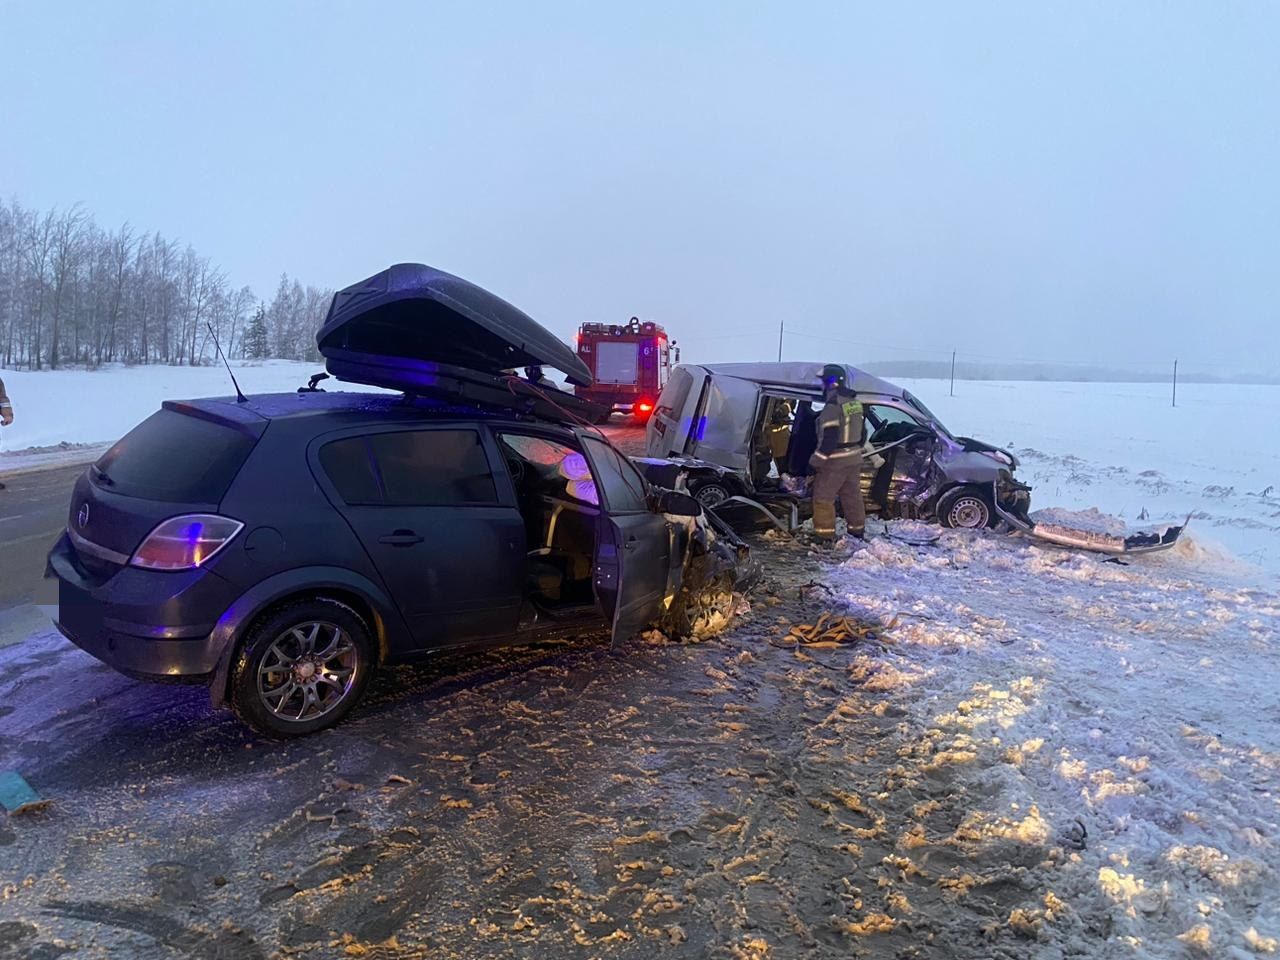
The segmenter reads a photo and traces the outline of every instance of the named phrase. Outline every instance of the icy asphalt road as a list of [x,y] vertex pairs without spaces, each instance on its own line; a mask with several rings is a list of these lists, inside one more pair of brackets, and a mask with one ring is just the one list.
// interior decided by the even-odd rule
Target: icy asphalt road
[[85,468],[79,465],[3,477],[7,489],[0,490],[0,611],[34,602],[44,568],[44,556],[65,525],[72,486]]

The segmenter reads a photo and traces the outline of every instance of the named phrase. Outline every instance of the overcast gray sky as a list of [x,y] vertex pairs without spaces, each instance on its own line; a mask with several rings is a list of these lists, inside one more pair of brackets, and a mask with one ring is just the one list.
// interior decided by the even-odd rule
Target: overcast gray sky
[[579,322],[642,315],[664,321],[692,359],[771,358],[785,317],[788,357],[852,361],[961,353],[999,358],[1106,360],[1193,358],[1249,368],[1274,367],[1280,341],[1280,4],[1191,2],[958,4],[536,3],[0,3],[0,194],[43,209],[81,201],[105,227],[125,222],[188,240],[242,282],[269,296],[282,269],[306,282],[341,287],[396,261],[419,260],[461,274],[506,296],[566,338]]

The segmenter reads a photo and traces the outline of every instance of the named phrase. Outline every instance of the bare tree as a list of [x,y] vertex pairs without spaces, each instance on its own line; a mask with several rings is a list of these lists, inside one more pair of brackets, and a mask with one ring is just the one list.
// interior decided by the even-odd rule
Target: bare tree
[[[248,286],[234,287],[220,268],[191,247],[154,233],[139,235],[127,222],[115,231],[101,230],[80,206],[43,213],[29,210],[14,200],[0,206],[0,365],[55,369],[69,364],[138,363],[204,364],[214,357],[213,336],[230,356],[245,355],[244,339],[259,300]],[[328,293],[282,276],[276,295],[262,315],[270,335],[254,342],[254,354],[300,359],[315,357],[314,335],[327,305]]]
[[78,266],[82,246],[83,228],[86,217],[77,204],[56,220],[52,229],[52,283],[53,289],[52,322],[49,353],[49,367],[56,370],[60,359],[60,339],[63,303],[69,282]]

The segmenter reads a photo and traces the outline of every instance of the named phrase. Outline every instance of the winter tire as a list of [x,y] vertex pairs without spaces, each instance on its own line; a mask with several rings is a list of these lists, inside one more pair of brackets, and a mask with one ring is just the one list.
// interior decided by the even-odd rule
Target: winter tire
[[966,529],[982,529],[994,526],[995,514],[989,498],[984,492],[972,487],[957,487],[944,494],[939,500],[936,512],[939,521],[944,527]]
[[237,656],[232,676],[232,706],[242,720],[259,732],[276,738],[306,735],[340,722],[361,698],[367,686],[374,664],[372,641],[367,623],[352,609],[339,601],[317,597],[293,602],[269,614],[252,628]]

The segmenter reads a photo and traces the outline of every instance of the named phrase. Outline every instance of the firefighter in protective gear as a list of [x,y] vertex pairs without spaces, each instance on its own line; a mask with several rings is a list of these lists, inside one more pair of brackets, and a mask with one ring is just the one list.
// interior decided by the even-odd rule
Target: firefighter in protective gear
[[831,364],[823,368],[824,397],[825,405],[817,418],[818,447],[810,462],[815,471],[813,490],[813,518],[815,533],[820,538],[829,539],[835,536],[835,499],[839,497],[851,536],[863,537],[865,524],[865,511],[860,486],[865,440],[865,423],[862,405],[848,385],[845,367]]
[[773,405],[766,433],[770,452],[773,462],[780,476],[786,472],[787,456],[792,434],[792,412],[791,403],[786,400],[776,400]]

